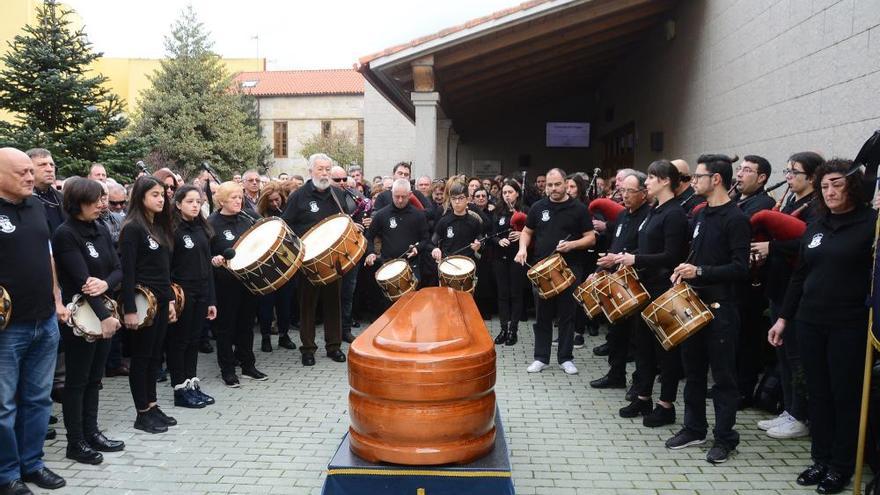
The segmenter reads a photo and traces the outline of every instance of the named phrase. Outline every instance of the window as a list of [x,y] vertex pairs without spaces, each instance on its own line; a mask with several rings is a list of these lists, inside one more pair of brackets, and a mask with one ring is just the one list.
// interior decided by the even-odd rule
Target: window
[[326,138],[330,137],[331,131],[331,121],[322,121],[321,123],[322,135],[325,139]]
[[358,133],[357,142],[360,146],[364,144],[364,121],[365,120],[362,119],[358,120]]
[[241,82],[241,88],[245,89],[248,88],[252,88],[256,87],[258,81],[254,80],[247,80]]
[[274,122],[273,145],[275,158],[286,158],[288,155],[288,128],[286,120],[279,122]]

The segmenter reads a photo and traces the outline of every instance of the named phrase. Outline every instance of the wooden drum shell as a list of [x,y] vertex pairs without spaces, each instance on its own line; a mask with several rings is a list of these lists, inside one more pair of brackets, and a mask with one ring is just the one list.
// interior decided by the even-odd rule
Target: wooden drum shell
[[701,329],[714,319],[714,315],[691,287],[681,281],[662,294],[645,308],[642,312],[642,317],[648,326],[654,333],[663,348],[668,351],[676,346]]
[[539,296],[543,299],[549,299],[559,294],[564,291],[575,282],[575,277],[562,256],[558,253],[555,253],[539,261],[527,271],[527,276],[536,288]]
[[650,300],[650,295],[639,280],[635,270],[630,266],[619,269],[613,273],[606,275],[601,281],[596,284],[596,292],[604,313],[609,322],[613,323],[628,316],[637,310]]
[[340,213],[323,219],[306,232],[302,237],[303,243],[307,243],[310,236],[324,224],[342,216],[347,219],[348,223],[341,237],[337,239],[330,247],[317,256],[308,260],[303,259],[302,267],[309,281],[316,286],[327,285],[341,278],[356,265],[366,252],[367,242],[365,238],[348,216]]

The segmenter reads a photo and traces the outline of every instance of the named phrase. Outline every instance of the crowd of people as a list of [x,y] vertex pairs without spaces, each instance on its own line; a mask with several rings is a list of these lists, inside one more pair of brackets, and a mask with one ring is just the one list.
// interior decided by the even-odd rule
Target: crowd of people
[[[484,319],[499,318],[498,345],[517,346],[521,324],[534,315],[534,361],[524,371],[538,373],[549,368],[554,345],[558,367],[569,376],[579,373],[573,352],[605,326],[608,340],[592,352],[608,358],[608,373],[589,382],[594,389],[622,389],[620,417],[641,419],[645,428],[675,424],[679,383],[684,378],[682,428],[665,443],[670,450],[704,444],[708,435],[707,395],[715,408],[714,441],[705,458],[712,464],[725,462],[738,445],[737,410],[753,405],[762,374],[778,373],[784,400],[784,412],[756,425],[774,439],[812,436],[812,464],[796,480],[825,494],[842,492],[853,474],[862,376],[861,357],[865,351],[875,218],[863,172],[844,159],[827,160],[813,152],[794,153],[782,168],[789,193],[777,201],[766,191],[772,165],[761,156],[701,155],[694,170],[683,160],[656,160],[643,171],[622,168],[612,179],[554,168],[534,177],[413,177],[410,163],[395,164],[388,175],[367,180],[360,166],[341,167],[325,154],[309,156],[307,177],[284,174],[272,178],[250,169],[222,183],[208,170],[188,179],[167,168],[142,173],[130,186],[118,183],[97,163],[86,177],[56,178],[54,159],[46,149],[0,149],[0,248],[7,259],[0,269],[0,283],[14,308],[0,335],[0,494],[30,494],[25,481],[50,490],[66,483],[41,462],[53,398],[61,403],[69,460],[99,465],[103,452],[123,451],[125,443],[105,437],[97,419],[102,378],[127,375],[134,405],[134,429],[157,435],[178,423],[160,407],[156,383],[170,377],[175,407],[202,408],[215,403],[198,378],[198,354],[216,352],[223,385],[240,388],[240,379],[267,380],[258,367],[258,353],[298,349],[291,335],[298,333],[300,362],[307,368],[316,364],[316,326],[323,325],[325,356],[335,362],[346,362],[342,342],[353,342],[357,329],[390,306],[376,282],[376,272],[386,262],[405,259],[420,287],[438,285],[443,277],[441,263],[453,255],[473,261],[474,299]],[[300,239],[320,221],[342,212],[367,238],[367,254],[340,279],[318,286],[301,274],[268,295],[255,295],[226,267],[236,242],[261,218],[280,217]],[[713,311],[707,326],[670,351],[663,348],[638,311],[612,322],[586,316],[572,295],[577,286],[624,267],[632,267],[652,300],[684,280]],[[576,280],[553,297],[538,297],[527,277],[527,269],[558,253]],[[808,226],[800,239],[759,239],[749,218],[770,208],[800,219]],[[77,315],[77,301],[93,310],[99,325],[91,339],[70,325]],[[619,204],[622,211],[613,215],[598,199]],[[636,365],[630,387],[625,368],[633,357]],[[660,376],[660,393],[654,401],[654,382]],[[255,326],[259,328],[261,343],[255,347]]]

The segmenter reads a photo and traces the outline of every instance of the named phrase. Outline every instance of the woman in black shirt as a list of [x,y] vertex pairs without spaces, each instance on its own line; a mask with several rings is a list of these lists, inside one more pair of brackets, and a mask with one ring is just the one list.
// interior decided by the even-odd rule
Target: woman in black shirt
[[501,192],[501,197],[492,223],[495,236],[489,239],[495,250],[492,265],[496,279],[498,303],[498,311],[501,330],[495,340],[495,344],[515,345],[518,340],[518,324],[522,312],[524,288],[526,284],[526,268],[513,260],[518,249],[520,233],[525,224],[525,214],[528,210],[523,205],[520,186],[515,180],[505,179]]
[[[289,336],[290,326],[292,319],[292,303],[297,299],[295,293],[295,280],[292,280],[273,292],[259,297],[258,317],[262,339],[261,348],[262,352],[272,352],[271,329],[274,316],[276,318],[278,339],[278,345],[287,349],[297,349]],[[263,189],[257,203],[257,211],[263,217],[280,217],[285,209],[287,197],[283,193],[283,187],[281,182],[270,182]]]
[[[128,211],[120,236],[119,247],[123,272],[122,289],[122,309],[124,325],[130,332],[131,358],[129,382],[137,413],[134,427],[149,433],[160,433],[177,424],[176,420],[162,412],[157,403],[156,386],[156,375],[160,367],[167,325],[174,311],[174,299],[170,284],[170,262],[171,234],[169,208],[165,185],[152,176],[141,176],[134,184]],[[139,328],[135,294],[136,285],[143,285],[152,292],[156,300],[156,313],[150,326]]]
[[773,346],[781,345],[787,331],[787,322],[794,318],[797,330],[797,339],[806,376],[811,438],[811,456],[814,463],[797,477],[797,483],[804,486],[818,485],[818,493],[839,493],[847,486],[854,471],[863,375],[863,357],[866,348],[868,311],[865,303],[870,292],[876,212],[866,205],[867,198],[862,185],[863,175],[859,170],[849,175],[852,161],[833,158],[817,168],[813,187],[819,191],[816,220],[810,224],[801,240],[799,263],[791,279],[780,316],[768,332],[768,339]]
[[[616,261],[625,266],[635,266],[642,283],[653,301],[671,287],[670,276],[674,268],[685,260],[688,244],[687,234],[688,228],[686,213],[675,198],[674,191],[679,187],[680,175],[677,168],[669,161],[661,160],[653,162],[648,168],[646,184],[649,199],[657,202],[638,229],[638,254],[627,253],[617,255]],[[646,427],[656,427],[675,423],[674,404],[682,372],[680,349],[676,347],[669,351],[664,350],[652,332],[641,318],[637,318],[633,336],[637,353],[634,392],[638,395],[631,403],[620,410],[621,417],[634,417],[644,414],[643,423]],[[660,398],[652,412],[651,397],[658,366],[662,381]]]
[[100,385],[112,337],[121,325],[115,315],[107,309],[99,296],[112,293],[122,279],[121,266],[108,230],[96,221],[100,214],[103,189],[98,182],[81,178],[74,178],[66,183],[63,205],[67,218],[53,234],[53,253],[63,301],[69,304],[76,294],[82,294],[101,323],[101,338],[91,342],[74,334],[71,327],[61,326],[61,332],[65,349],[64,353],[66,376],[62,406],[68,443],[66,457],[75,461],[88,464],[99,464],[104,460],[101,451],[110,452],[123,450],[124,442],[107,439],[99,430],[97,421]]
[[174,197],[173,219],[174,233],[174,247],[171,264],[172,280],[183,288],[185,302],[176,322],[172,324],[166,340],[167,362],[173,388],[175,406],[193,408],[200,408],[214,403],[214,399],[201,391],[197,374],[198,346],[204,319],[213,320],[217,313],[211,264],[210,240],[212,232],[201,213],[202,195],[195,186],[185,185],[177,190]]
[[236,371],[236,360],[241,364],[242,375],[255,380],[264,381],[268,377],[256,369],[253,349],[253,326],[257,312],[257,297],[248,290],[235,276],[224,267],[227,261],[224,257],[243,233],[255,223],[255,219],[242,210],[244,195],[241,184],[231,181],[220,184],[214,196],[215,202],[221,207],[209,217],[208,222],[214,233],[211,239],[211,250],[218,312],[214,330],[217,343],[217,356],[222,378],[226,386],[236,388],[241,386]]

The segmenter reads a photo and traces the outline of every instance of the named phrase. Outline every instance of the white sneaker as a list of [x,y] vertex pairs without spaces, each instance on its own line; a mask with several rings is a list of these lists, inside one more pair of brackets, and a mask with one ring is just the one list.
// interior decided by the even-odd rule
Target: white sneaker
[[549,367],[549,365],[538,360],[535,360],[532,364],[528,366],[527,371],[529,373],[535,373],[540,372]]
[[570,361],[564,361],[560,366],[560,367],[565,373],[569,375],[573,375],[578,374],[578,370],[574,364]]
[[783,411],[781,414],[774,418],[766,420],[759,421],[757,424],[758,428],[765,431],[790,421],[794,418],[786,411]]
[[802,437],[809,436],[809,429],[806,424],[793,418],[791,420],[767,430],[767,435],[772,438],[781,439],[799,438]]

